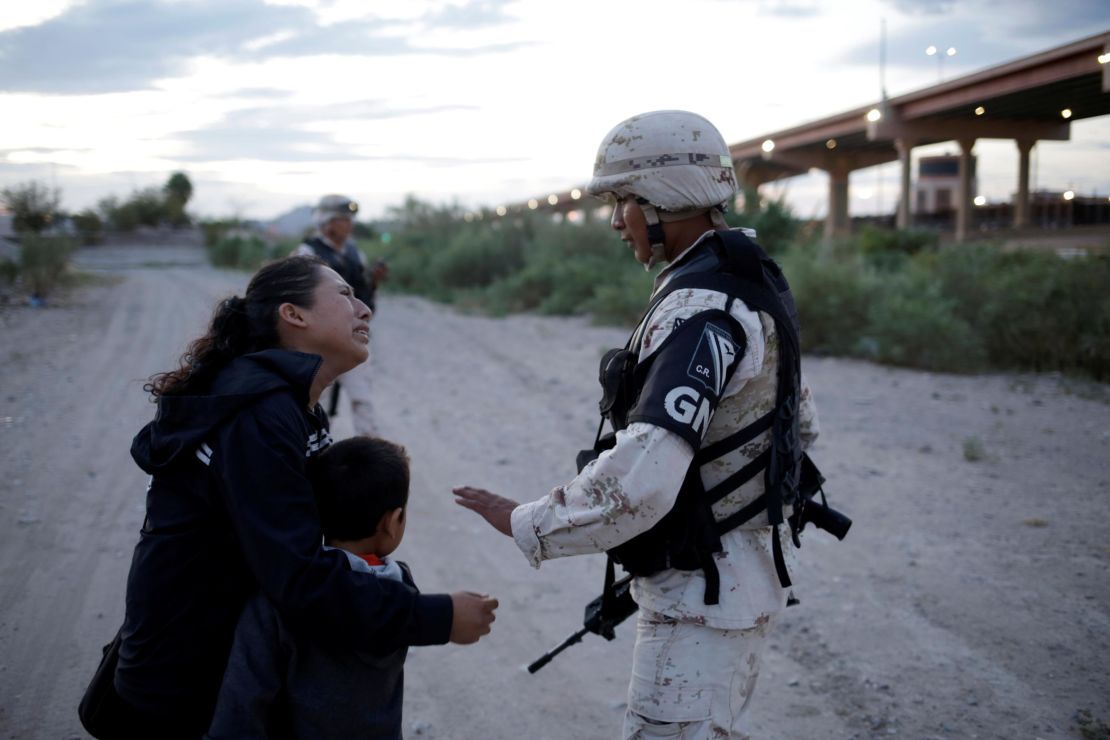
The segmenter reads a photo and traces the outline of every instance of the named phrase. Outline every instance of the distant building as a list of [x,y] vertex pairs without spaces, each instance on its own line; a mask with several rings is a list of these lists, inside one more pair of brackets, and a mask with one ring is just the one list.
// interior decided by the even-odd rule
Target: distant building
[[[937,214],[949,212],[955,209],[959,190],[959,157],[953,154],[920,158],[918,162],[918,175],[915,191],[915,201],[914,214]],[[977,193],[976,159],[973,155],[971,159],[971,192],[968,198],[969,202]]]

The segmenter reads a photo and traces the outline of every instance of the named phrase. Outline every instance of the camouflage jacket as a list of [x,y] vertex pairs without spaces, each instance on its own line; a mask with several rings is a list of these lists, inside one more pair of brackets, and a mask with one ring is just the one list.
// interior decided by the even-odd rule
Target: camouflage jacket
[[[616,446],[598,457],[573,480],[536,501],[518,507],[511,517],[515,542],[535,568],[545,559],[577,554],[603,552],[649,529],[672,508],[696,450],[678,434],[646,422],[635,422],[617,434]],[[639,606],[680,620],[697,622],[721,629],[745,629],[784,607],[786,594],[779,582],[771,552],[771,532],[764,513],[748,524],[722,535],[723,551],[715,556],[721,580],[719,605],[704,605],[705,582],[701,571],[668,570],[635,580],[632,592]],[[706,310],[726,310],[745,330],[746,349],[724,390],[704,436],[705,444],[721,439],[751,423],[774,406],[778,343],[773,319],[736,301],[729,307],[727,295],[713,290],[685,289],[673,292],[643,322],[638,346],[641,363],[659,347],[677,326]],[[704,485],[711,488],[759,455],[771,443],[767,432],[737,450],[700,468]],[[735,510],[763,493],[763,476],[757,476],[716,504],[717,514]],[[818,434],[817,415],[811,392],[803,380],[800,414],[803,446],[808,447]],[[671,271],[681,265],[693,246],[662,271],[656,281],[656,291],[663,287]],[[783,540],[788,564],[794,555],[787,536]]]

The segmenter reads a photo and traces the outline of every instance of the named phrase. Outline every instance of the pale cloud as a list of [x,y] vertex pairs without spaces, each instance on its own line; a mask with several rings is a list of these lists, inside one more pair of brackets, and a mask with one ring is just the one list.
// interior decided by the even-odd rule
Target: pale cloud
[[777,16],[788,18],[808,18],[822,14],[822,8],[816,0],[775,0],[773,1],[760,1],[759,6],[759,12],[764,15]]
[[308,10],[286,7],[262,6],[249,0],[226,0],[216,3],[179,2],[169,3],[126,0],[119,2],[92,2],[76,6],[38,25],[0,32],[0,90],[57,93],[96,93],[124,91],[149,88],[155,80],[184,73],[190,58],[206,54],[222,56],[242,54],[245,42],[286,27],[295,28],[314,22]]
[[507,12],[507,8],[512,5],[512,0],[480,0],[476,2],[465,3],[460,5],[449,4],[430,11],[422,18],[425,26],[435,28],[472,29],[499,26],[515,19]]
[[902,13],[909,15],[943,15],[951,11],[956,4],[956,0],[884,0],[885,4]]
[[[42,12],[15,22],[0,21],[0,114],[5,126],[0,159],[0,187],[30,177],[57,181],[71,210],[95,202],[96,182],[106,194],[164,182],[170,171],[186,168],[196,187],[197,212],[267,217],[326,192],[347,192],[372,216],[410,192],[432,200],[458,200],[468,206],[518,201],[583,184],[601,136],[617,121],[641,111],[665,108],[696,110],[715,122],[728,141],[740,141],[871,103],[879,98],[878,45],[880,18],[887,18],[889,87],[892,95],[936,83],[937,65],[922,52],[928,44],[957,45],[958,56],[944,60],[944,75],[954,76],[1087,35],[1093,28],[1110,26],[1104,1],[1061,0],[1048,6],[1034,0],[1011,0],[1002,14],[991,0],[908,2],[904,0],[641,0],[634,5],[586,0],[407,0],[403,3],[368,3],[363,0],[88,0],[82,3],[36,0]],[[1074,142],[1044,148],[1037,165],[1041,184],[1076,182],[1110,185],[1110,153],[1097,137],[1076,135]],[[827,180],[809,175],[771,185],[805,215],[823,212]],[[1002,192],[1015,177],[1009,148],[983,147],[980,186]],[[897,178],[890,166],[855,173],[852,179],[873,192],[862,208],[892,205]]]
[[[160,80],[187,74],[193,59],[210,56],[229,62],[251,62],[277,57],[302,57],[315,55],[388,56],[423,54],[458,56],[512,51],[522,44],[514,41],[468,46],[416,44],[400,33],[396,20],[370,17],[322,26],[312,9],[288,5],[271,5],[252,0],[195,0],[183,2],[151,2],[147,0],[104,0],[75,6],[40,23],[0,31],[0,90],[63,94],[117,92],[152,88]],[[480,29],[508,20],[501,3],[483,2],[461,6],[451,6],[427,15],[410,36],[418,39],[440,26],[449,29]]]
[[248,159],[278,162],[316,162],[379,159],[420,160],[439,164],[448,163],[460,164],[471,160],[459,158],[365,155],[359,153],[359,147],[339,141],[329,129],[334,129],[337,122],[354,120],[364,125],[367,121],[442,114],[447,112],[472,110],[473,106],[447,105],[419,108],[395,108],[383,100],[364,100],[346,104],[340,107],[300,105],[243,108],[229,113],[220,121],[194,130],[173,132],[166,135],[163,140],[180,145],[173,157],[184,162],[213,162]]

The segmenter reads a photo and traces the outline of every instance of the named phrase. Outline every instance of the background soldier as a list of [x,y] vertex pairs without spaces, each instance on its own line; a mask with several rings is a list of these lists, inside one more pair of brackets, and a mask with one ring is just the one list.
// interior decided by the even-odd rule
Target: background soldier
[[[313,216],[318,232],[294,250],[293,255],[316,255],[339,274],[352,286],[356,296],[374,312],[377,284],[387,276],[387,267],[380,259],[368,268],[365,258],[351,237],[358,204],[347,196],[332,194],[323,197],[313,211]],[[356,434],[373,434],[375,430],[371,399],[371,367],[369,356],[366,361],[341,376],[337,382],[347,392],[351,402],[353,428]]]
[[[815,409],[798,371],[788,380],[795,423],[775,437],[769,421],[761,432],[756,420],[773,419],[783,404],[777,394],[781,338],[776,320],[726,292],[696,284],[707,275],[717,277],[725,231],[724,208],[735,197],[736,182],[728,147],[716,128],[702,116],[680,111],[658,111],[627,119],[607,134],[598,153],[588,192],[608,198],[613,205],[611,225],[645,268],[669,261],[656,280],[650,309],[626,347],[637,378],[627,394],[631,408],[614,408],[615,445],[585,466],[575,479],[538,500],[523,505],[476,487],[455,488],[458,503],[479,513],[500,532],[510,535],[535,568],[548,558],[609,551],[635,576],[631,592],[640,609],[623,737],[746,738],[747,713],[767,635],[786,602],[791,537],[778,535],[783,508],[758,503],[772,477],[751,473],[770,450],[800,452],[817,434]],[[723,496],[707,511],[718,523],[752,503],[755,517],[720,535],[715,548],[702,548],[693,562],[680,562],[673,526],[698,504],[686,491],[694,487]],[[757,255],[763,252],[743,235],[734,232],[727,237]],[[750,429],[749,439],[725,453],[713,454]],[[792,322],[785,338],[796,346],[797,328]]]

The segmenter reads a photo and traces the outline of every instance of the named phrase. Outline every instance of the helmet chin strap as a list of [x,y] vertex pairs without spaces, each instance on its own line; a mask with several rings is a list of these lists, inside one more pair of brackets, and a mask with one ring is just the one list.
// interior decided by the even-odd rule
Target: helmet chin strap
[[643,213],[645,219],[651,250],[648,262],[645,265],[645,271],[650,271],[656,265],[666,260],[664,241],[664,231],[657,212],[653,205],[642,198],[637,198],[637,203]]
[[648,272],[656,265],[666,260],[664,241],[663,221],[677,221],[687,219],[699,214],[708,213],[712,225],[717,229],[728,229],[724,216],[724,207],[719,205],[711,208],[696,209],[677,213],[665,212],[661,215],[654,205],[642,198],[635,199],[645,218],[651,249],[649,260],[644,269]]

